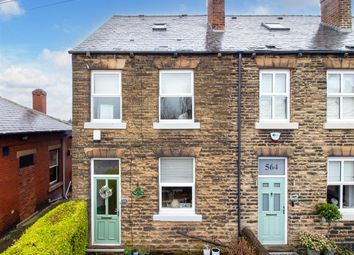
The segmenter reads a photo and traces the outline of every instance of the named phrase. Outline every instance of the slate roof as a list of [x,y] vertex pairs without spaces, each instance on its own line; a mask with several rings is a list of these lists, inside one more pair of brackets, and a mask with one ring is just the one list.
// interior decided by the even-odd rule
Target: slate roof
[[[214,32],[209,29],[206,15],[200,15],[188,16],[182,15],[180,16],[114,16],[85,40],[73,49],[70,53],[97,52],[107,53],[132,52],[194,52],[198,53],[209,52],[230,52],[241,51],[245,52],[264,51],[349,51],[354,52],[345,46],[354,46],[354,32],[346,33],[336,31],[328,27],[321,25],[320,16],[226,16],[225,32]],[[287,31],[271,31],[261,25],[263,23],[279,23],[291,29]],[[167,23],[167,31],[152,31],[153,23]]]
[[18,134],[23,133],[46,132],[71,131],[71,125],[63,121],[59,120],[47,115],[42,113],[20,105],[9,100],[4,98],[0,97],[0,134]]

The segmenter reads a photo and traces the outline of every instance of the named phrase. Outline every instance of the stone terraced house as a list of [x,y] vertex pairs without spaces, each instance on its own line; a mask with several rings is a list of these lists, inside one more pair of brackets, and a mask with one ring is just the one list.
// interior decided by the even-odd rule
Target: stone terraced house
[[225,15],[224,0],[208,0],[208,15],[152,16],[114,16],[79,45],[71,50],[73,65],[73,197],[89,201],[90,222],[89,249],[117,251],[129,243],[137,245],[150,245],[157,250],[187,250],[202,244],[194,237],[226,243],[244,227],[250,228],[264,245],[299,245],[299,233],[302,229],[326,234],[328,227],[316,213],[314,207],[319,202],[336,203],[344,217],[329,232],[338,243],[354,244],[354,38],[350,0],[321,0],[321,16],[243,16]]

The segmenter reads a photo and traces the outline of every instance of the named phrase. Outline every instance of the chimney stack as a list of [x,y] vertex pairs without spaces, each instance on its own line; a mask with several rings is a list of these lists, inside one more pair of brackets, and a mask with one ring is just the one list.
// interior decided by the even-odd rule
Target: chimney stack
[[351,0],[320,0],[321,6],[321,18],[322,24],[326,25],[336,30],[343,32],[350,32],[352,28],[352,21],[351,4]]
[[223,0],[208,0],[208,23],[214,31],[223,31],[225,28],[225,1]]
[[44,90],[40,89],[37,89],[32,92],[33,100],[33,109],[35,110],[43,113],[46,114],[46,98],[47,94]]

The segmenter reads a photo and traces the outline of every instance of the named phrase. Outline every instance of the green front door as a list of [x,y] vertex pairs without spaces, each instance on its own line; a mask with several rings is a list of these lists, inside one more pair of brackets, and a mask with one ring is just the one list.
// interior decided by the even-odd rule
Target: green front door
[[93,201],[94,215],[93,213],[94,221],[94,244],[105,245],[119,245],[120,236],[120,224],[119,189],[120,191],[119,182],[119,176],[115,177],[94,177],[94,196]]
[[259,239],[262,244],[286,244],[285,235],[285,228],[286,220],[285,215],[286,211],[285,204],[285,178],[281,177],[259,177],[258,187],[258,204],[259,226]]

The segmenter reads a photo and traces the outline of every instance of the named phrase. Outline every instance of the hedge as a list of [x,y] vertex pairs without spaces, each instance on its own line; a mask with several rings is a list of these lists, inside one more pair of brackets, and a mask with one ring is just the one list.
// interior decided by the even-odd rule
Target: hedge
[[31,226],[25,232],[14,244],[3,253],[3,255],[34,255],[38,254],[45,255],[59,255],[74,254],[76,255],[85,254],[86,246],[88,238],[88,224],[87,203],[83,201],[71,201],[61,204],[47,213]]

